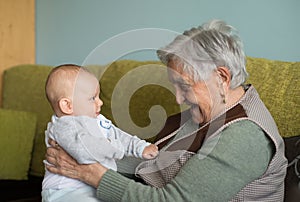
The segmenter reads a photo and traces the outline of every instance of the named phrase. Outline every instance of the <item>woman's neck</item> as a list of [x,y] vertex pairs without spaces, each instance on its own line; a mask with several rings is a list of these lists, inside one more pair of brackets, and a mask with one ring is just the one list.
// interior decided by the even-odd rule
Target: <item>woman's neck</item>
[[234,89],[230,90],[229,91],[227,96],[226,107],[227,108],[229,108],[237,103],[242,98],[245,93],[245,91],[243,87],[244,86],[240,86]]

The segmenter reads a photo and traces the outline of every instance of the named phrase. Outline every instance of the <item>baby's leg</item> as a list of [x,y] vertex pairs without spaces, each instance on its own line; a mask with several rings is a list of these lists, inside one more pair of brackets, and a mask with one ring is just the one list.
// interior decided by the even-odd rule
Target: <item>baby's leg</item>
[[42,198],[43,198],[42,202],[64,202],[68,201],[77,202],[99,202],[101,201],[96,198],[96,190],[93,188],[89,186],[85,186],[87,187],[75,188],[65,189],[57,190],[51,189],[42,191]]

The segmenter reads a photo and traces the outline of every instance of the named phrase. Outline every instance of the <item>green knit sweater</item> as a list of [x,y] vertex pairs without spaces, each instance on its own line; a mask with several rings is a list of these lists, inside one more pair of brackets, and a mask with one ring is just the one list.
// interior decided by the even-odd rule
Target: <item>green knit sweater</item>
[[[139,183],[127,178],[112,170],[108,170],[103,177],[97,189],[97,197],[102,200],[111,202],[116,201],[145,201],[149,202],[178,201],[223,201],[227,201],[233,198],[245,185],[258,178],[265,172],[272,157],[275,151],[273,143],[256,124],[248,120],[243,120],[232,124],[222,131],[217,143],[213,149],[205,158],[201,159],[195,155],[184,165],[176,177],[168,184],[162,188],[156,188]],[[205,143],[199,151],[205,150],[208,145]]]

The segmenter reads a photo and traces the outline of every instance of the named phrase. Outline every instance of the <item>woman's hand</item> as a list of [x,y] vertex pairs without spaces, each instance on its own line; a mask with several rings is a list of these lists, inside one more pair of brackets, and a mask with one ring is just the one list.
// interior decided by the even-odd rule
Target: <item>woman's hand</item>
[[47,161],[53,165],[46,165],[46,167],[50,172],[72,178],[80,180],[96,188],[101,180],[101,179],[104,174],[108,169],[104,167],[100,164],[99,163],[91,164],[78,164],[76,160],[75,160],[54,141],[50,139],[49,143],[52,147],[47,148],[46,157]]

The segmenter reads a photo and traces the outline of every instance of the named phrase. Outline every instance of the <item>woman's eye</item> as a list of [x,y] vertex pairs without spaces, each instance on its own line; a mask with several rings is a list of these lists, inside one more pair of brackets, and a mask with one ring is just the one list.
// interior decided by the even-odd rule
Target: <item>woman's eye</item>
[[180,84],[179,87],[184,91],[185,91],[189,90],[191,86],[188,84]]

